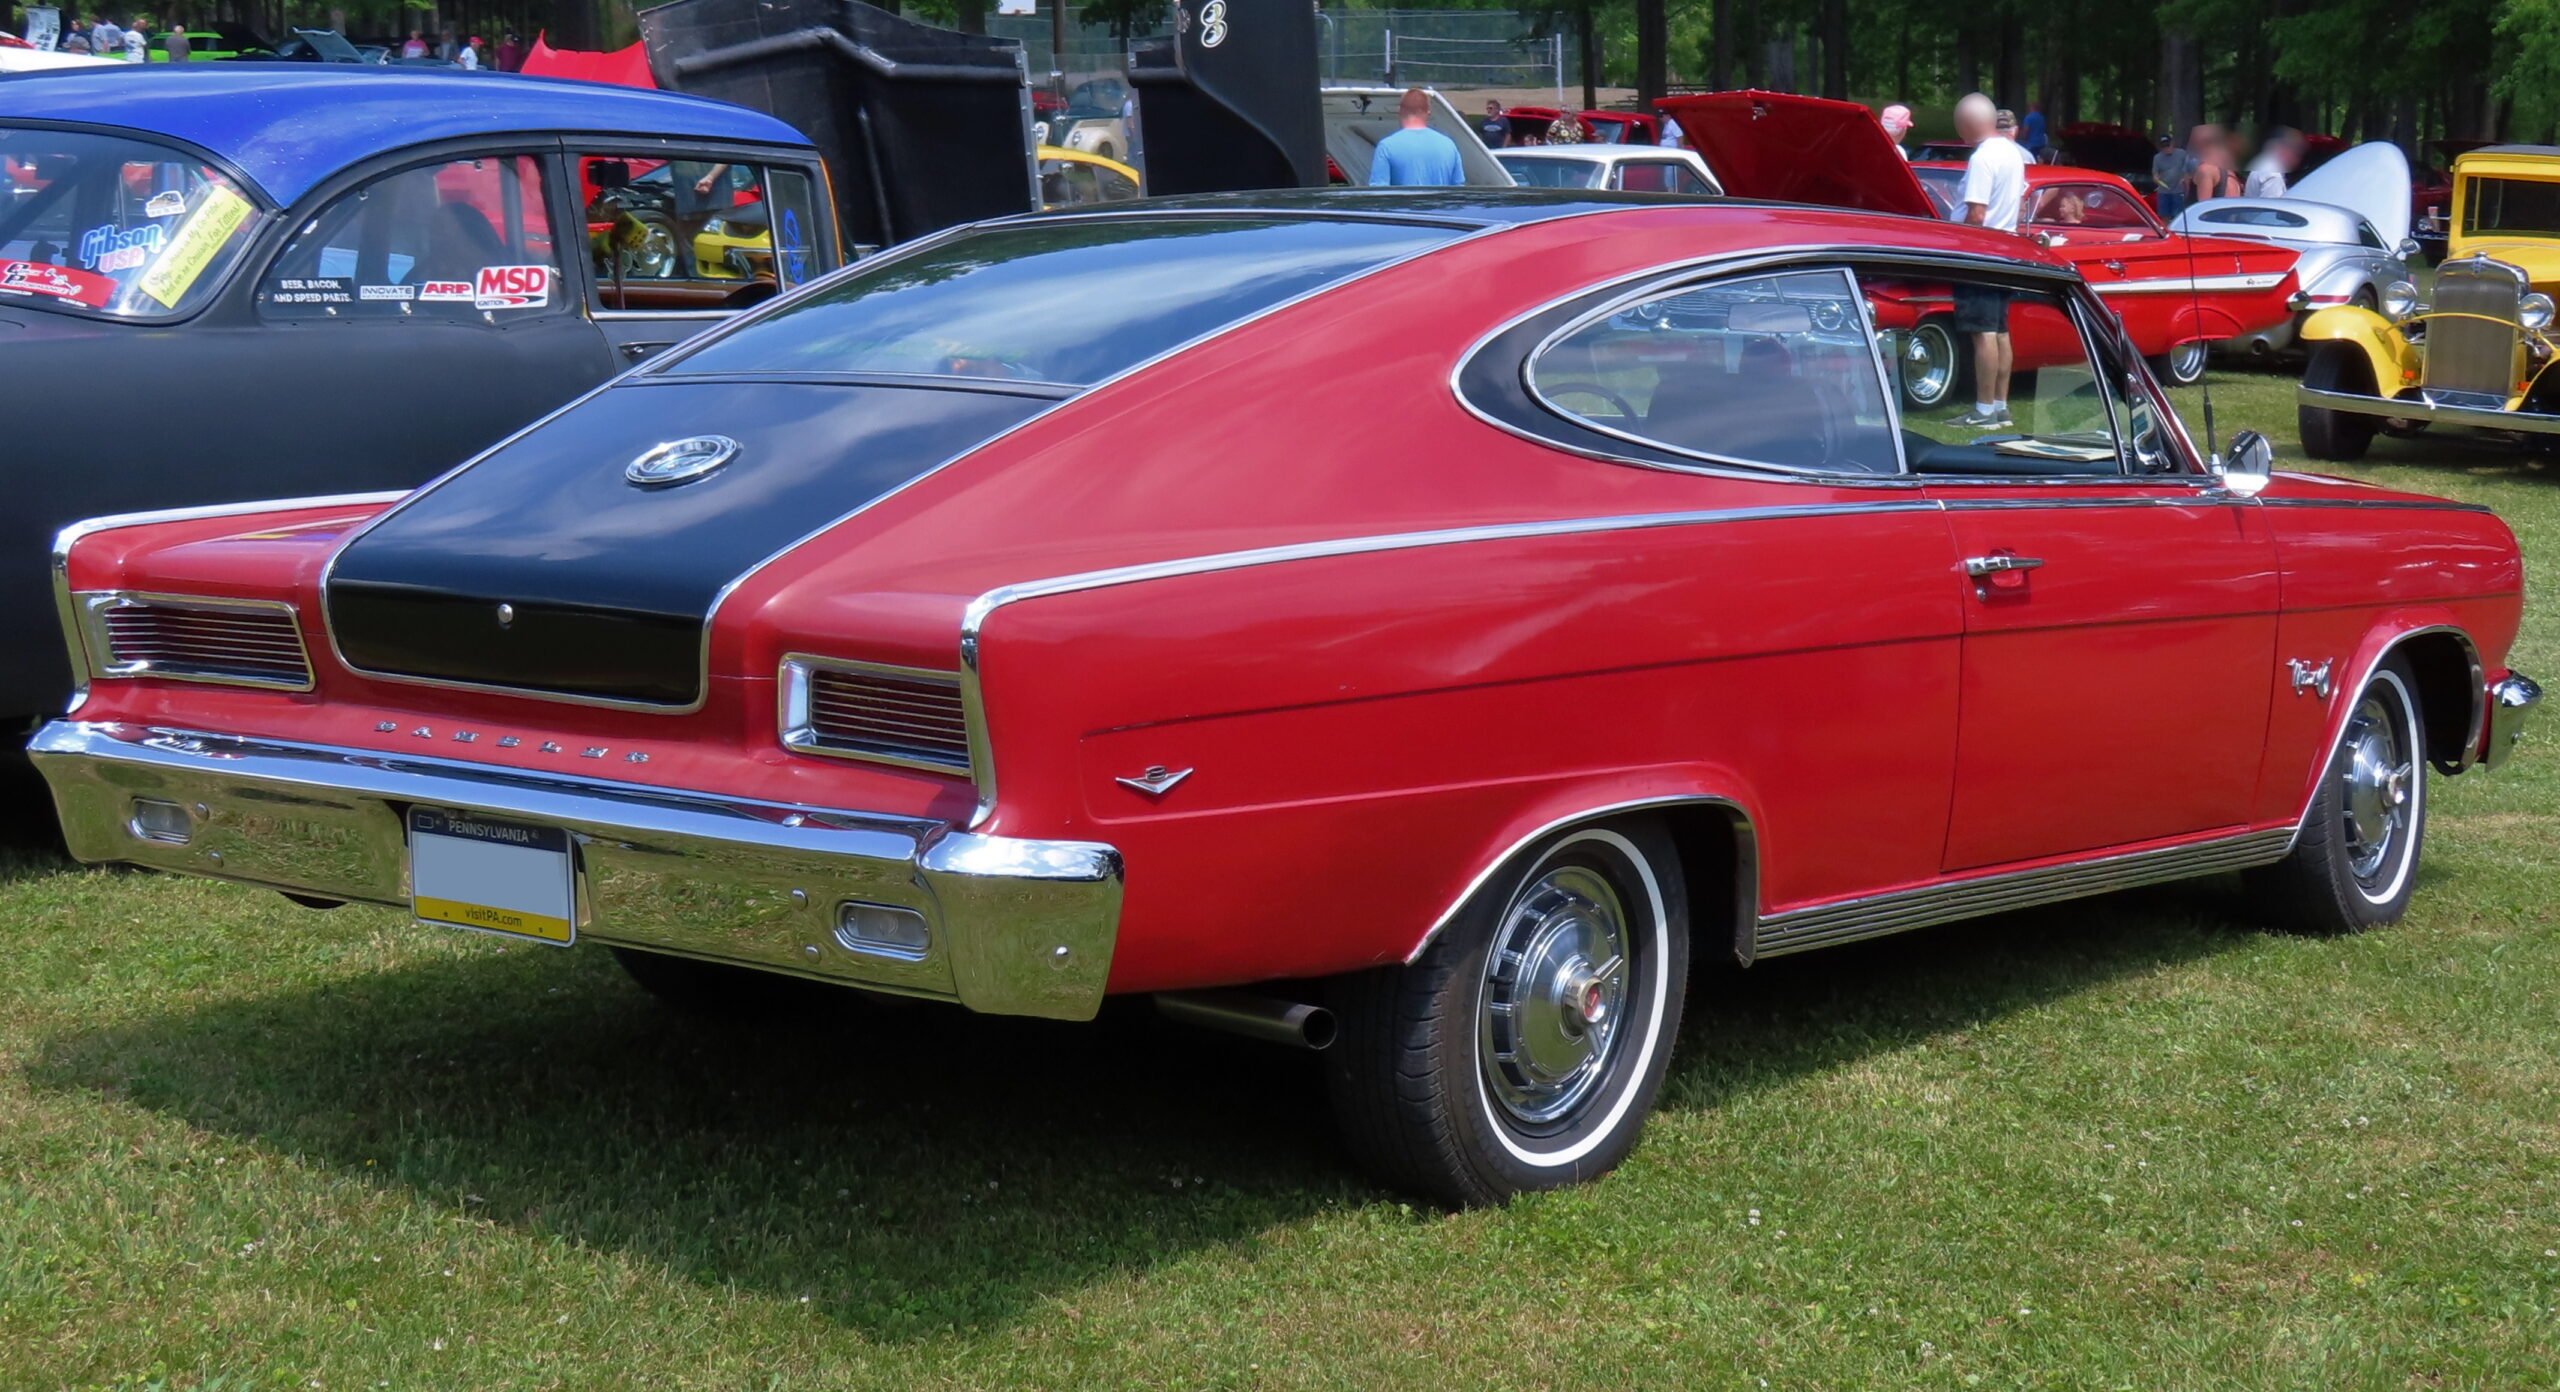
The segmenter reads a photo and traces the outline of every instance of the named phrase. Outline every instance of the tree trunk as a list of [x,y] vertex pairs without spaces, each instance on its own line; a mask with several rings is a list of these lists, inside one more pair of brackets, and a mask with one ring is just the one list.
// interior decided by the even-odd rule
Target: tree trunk
[[1595,28],[1593,11],[1596,0],[1582,0],[1577,19],[1581,52],[1580,65],[1584,110],[1597,108],[1596,92],[1600,67],[1599,41]]
[[1667,89],[1668,47],[1666,0],[1635,0],[1638,101],[1648,107],[1651,101],[1664,95]]
[[2161,38],[2157,114],[2167,129],[2183,140],[2205,119],[2201,77],[2201,50],[2195,38],[2181,31],[2164,31]]
[[1999,103],[2023,112],[2027,104],[2025,89],[2025,49],[2022,17],[2014,11],[2003,13],[1999,24],[1995,97]]
[[1821,31],[1822,79],[1821,96],[1835,100],[1846,100],[1848,96],[1848,15],[1847,0],[1821,0],[1819,18]]
[[1977,28],[1974,23],[1960,19],[1957,26],[1955,43],[1956,89],[1959,96],[1979,91],[1981,70]]
[[982,34],[986,33],[987,10],[987,0],[954,0],[955,26],[961,33]]
[[1737,17],[1734,0],[1713,0],[1711,12],[1711,57],[1710,86],[1718,91],[1732,88],[1734,51],[1733,32]]

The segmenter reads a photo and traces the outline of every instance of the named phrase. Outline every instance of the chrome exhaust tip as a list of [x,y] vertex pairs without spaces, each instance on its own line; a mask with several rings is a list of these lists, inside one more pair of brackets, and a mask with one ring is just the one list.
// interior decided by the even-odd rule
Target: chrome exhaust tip
[[1153,997],[1158,1010],[1166,1017],[1182,1023],[1310,1051],[1321,1051],[1331,1046],[1337,1035],[1336,1019],[1328,1008],[1239,989],[1162,992]]

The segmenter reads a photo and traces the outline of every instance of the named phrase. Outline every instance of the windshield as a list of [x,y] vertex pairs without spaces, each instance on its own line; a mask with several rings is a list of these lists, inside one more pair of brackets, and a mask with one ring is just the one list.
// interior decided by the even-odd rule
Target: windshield
[[260,217],[248,196],[217,170],[178,151],[126,137],[0,127],[0,305],[36,304],[71,312],[139,320],[170,318],[193,310],[214,292],[254,235]]
[[975,231],[822,284],[668,365],[669,374],[789,372],[962,376],[1088,386],[1246,316],[1460,234],[1452,228],[1372,222],[1156,216],[1046,221]]
[[2462,229],[2466,235],[2492,234],[2560,238],[2560,182],[2473,176],[2464,181]]
[[1533,187],[1579,189],[1596,187],[1603,167],[1599,161],[1498,156],[1497,160],[1520,186]]

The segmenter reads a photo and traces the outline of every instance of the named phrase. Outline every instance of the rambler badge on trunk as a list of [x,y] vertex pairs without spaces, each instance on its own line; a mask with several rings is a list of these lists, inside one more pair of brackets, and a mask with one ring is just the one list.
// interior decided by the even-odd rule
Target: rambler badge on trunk
[[632,460],[624,469],[625,478],[632,485],[645,488],[669,487],[697,480],[728,463],[740,450],[736,440],[715,434],[661,443]]

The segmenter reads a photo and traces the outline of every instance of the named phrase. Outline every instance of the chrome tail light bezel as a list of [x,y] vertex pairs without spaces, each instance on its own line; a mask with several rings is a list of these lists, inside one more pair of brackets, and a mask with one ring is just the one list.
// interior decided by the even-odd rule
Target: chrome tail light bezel
[[[79,592],[72,595],[83,660],[88,680],[150,679],[290,692],[315,690],[314,670],[297,605],[288,601],[139,591],[113,590]],[[193,615],[223,621],[255,616],[281,620],[272,636],[244,637],[244,641],[268,644],[271,650],[260,655],[262,661],[293,666],[296,675],[227,668],[217,661],[156,656],[120,657],[122,647],[113,617],[142,611]],[[289,656],[275,645],[288,635],[292,644]]]
[[[785,654],[778,673],[778,729],[782,746],[794,753],[865,762],[971,780],[975,762],[970,749],[965,699],[960,672],[796,653]],[[885,740],[859,740],[826,731],[818,707],[818,687],[822,677],[831,674],[904,688],[908,699],[920,694],[918,688],[949,696],[949,717],[933,717],[951,724],[950,734],[932,742],[947,744],[956,738],[958,747],[945,755],[919,752],[923,739],[903,747]]]

